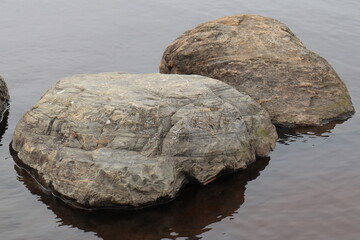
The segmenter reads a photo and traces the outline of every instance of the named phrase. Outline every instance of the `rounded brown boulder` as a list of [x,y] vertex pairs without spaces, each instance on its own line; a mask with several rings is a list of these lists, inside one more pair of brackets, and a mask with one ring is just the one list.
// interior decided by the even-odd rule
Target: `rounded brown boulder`
[[323,58],[306,48],[302,42],[295,36],[287,26],[277,20],[256,15],[237,15],[223,18],[202,24],[191,30],[187,31],[168,46],[163,55],[160,67],[160,73],[191,74],[197,74],[221,80],[234,87],[241,92],[247,93],[265,108],[269,113],[273,123],[287,127],[323,125],[333,120],[342,120],[351,116],[354,112],[350,96],[346,87],[330,64]]

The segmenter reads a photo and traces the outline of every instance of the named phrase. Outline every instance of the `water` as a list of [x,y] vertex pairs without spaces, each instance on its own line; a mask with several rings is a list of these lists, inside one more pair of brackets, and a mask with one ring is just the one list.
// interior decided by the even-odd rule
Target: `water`
[[360,97],[360,2],[353,0],[336,1],[332,0],[255,0],[251,1],[239,0],[218,1],[210,0],[172,0],[134,1],[110,0],[75,0],[71,1],[49,0],[1,0],[0,30],[0,72],[7,81],[11,96],[10,109],[0,129],[0,239],[10,240],[31,239],[178,239],[263,239],[272,240],[285,239],[306,240],[310,239],[325,240],[338,239],[347,240],[360,239],[360,162],[357,158],[360,154],[360,119],[358,114],[346,122],[331,124],[325,127],[283,131],[277,146],[270,159],[262,159],[245,171],[227,176],[204,187],[192,186],[185,190],[181,197],[166,205],[134,212],[108,212],[92,213],[71,209],[39,187],[27,173],[16,166],[9,152],[9,145],[16,123],[25,111],[35,103],[48,88],[61,78],[72,74],[117,71],[136,73],[158,72],[158,66],[165,47],[184,31],[202,22],[240,13],[254,13],[275,18],[287,24],[298,37],[312,50],[324,57],[331,63],[348,87],[355,107],[359,112]]

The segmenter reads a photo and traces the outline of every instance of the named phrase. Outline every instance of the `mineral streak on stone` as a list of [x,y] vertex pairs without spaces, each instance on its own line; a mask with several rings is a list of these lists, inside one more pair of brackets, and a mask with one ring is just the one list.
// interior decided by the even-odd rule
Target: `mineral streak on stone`
[[311,126],[322,125],[332,120],[339,120],[348,118],[353,114],[354,110],[347,88],[327,61],[315,53],[307,49],[304,45],[290,30],[287,26],[276,20],[256,15],[238,15],[223,18],[204,23],[191,30],[187,31],[168,46],[164,52],[160,67],[160,73],[191,74],[197,74],[221,80],[241,91],[247,93],[266,109],[269,113],[273,123],[289,127],[300,126]]
[[4,80],[0,75],[0,121],[1,121],[3,117],[3,113],[6,109],[7,103],[9,99],[9,96],[8,89]]
[[275,144],[278,135],[266,111],[247,95],[241,93],[221,81],[201,76],[149,74],[137,75],[118,73],[103,73],[88,75],[79,75],[62,79],[43,96],[40,101],[29,110],[18,123],[14,133],[12,145],[18,156],[26,165],[36,170],[47,186],[64,196],[88,207],[95,207],[119,205],[137,207],[155,203],[164,198],[174,198],[182,185],[193,179],[204,184],[215,177],[224,170],[242,169],[255,160],[255,156],[266,156]]

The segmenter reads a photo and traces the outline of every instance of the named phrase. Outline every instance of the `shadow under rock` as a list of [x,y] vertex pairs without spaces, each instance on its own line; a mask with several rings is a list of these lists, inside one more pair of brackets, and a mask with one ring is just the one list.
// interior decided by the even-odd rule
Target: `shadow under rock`
[[[39,196],[39,200],[46,204],[49,209],[52,210],[59,220],[59,225],[66,225],[78,228],[88,232],[93,232],[102,239],[111,239],[152,240],[164,238],[169,239],[175,239],[179,237],[185,237],[188,239],[200,239],[199,235],[210,230],[209,224],[221,221],[222,219],[233,215],[240,207],[244,202],[244,195],[247,183],[252,180],[256,179],[269,163],[270,158],[263,158],[250,165],[244,170],[223,176],[212,182],[204,186],[194,185],[196,184],[186,186],[175,200],[166,204],[160,205],[138,210],[99,210],[91,211],[73,208],[66,204],[58,198],[53,196],[50,191],[45,189],[31,176],[27,170],[19,165],[15,165],[15,169],[18,174],[18,177],[30,191],[33,194]],[[15,156],[13,156],[16,163],[20,160]]]
[[2,138],[8,127],[8,120],[9,112],[9,108],[7,108],[7,109],[2,115],[0,112],[0,121],[1,119],[0,126],[0,146],[2,146],[2,142],[1,144]]
[[292,142],[300,141],[305,137],[303,136],[317,137],[321,137],[325,138],[330,136],[330,134],[335,127],[345,122],[346,121],[334,121],[322,126],[307,127],[291,128],[287,128],[277,127],[277,130],[279,138],[277,142],[280,144],[288,145]]

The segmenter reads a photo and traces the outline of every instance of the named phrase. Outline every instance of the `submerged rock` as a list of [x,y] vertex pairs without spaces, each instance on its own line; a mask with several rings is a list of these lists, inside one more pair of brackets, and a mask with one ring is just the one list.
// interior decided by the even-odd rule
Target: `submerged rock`
[[23,163],[37,171],[42,182],[64,197],[89,207],[112,206],[116,205],[136,207],[152,204],[175,197],[182,185],[194,179],[204,184],[211,180],[224,170],[242,169],[255,160],[256,156],[266,156],[274,146],[277,138],[276,131],[266,111],[247,95],[240,93],[228,85],[217,80],[201,76],[149,74],[137,75],[117,73],[103,73],[88,75],[79,75],[62,79],[44,95],[38,103],[24,115],[17,125],[14,133],[12,146]]
[[0,120],[2,120],[3,116],[3,112],[5,111],[7,107],[7,103],[9,99],[9,96],[8,89],[4,80],[0,75]]
[[221,80],[241,91],[247,93],[265,108],[269,113],[273,123],[289,127],[300,126],[322,125],[332,120],[339,120],[348,118],[353,114],[354,110],[347,88],[327,61],[315,53],[307,49],[304,45],[290,30],[287,26],[276,20],[256,15],[236,15],[201,24],[195,28],[186,32],[167,47],[164,53],[160,66],[160,73],[191,74],[197,74]]

